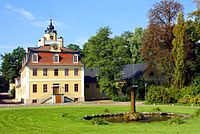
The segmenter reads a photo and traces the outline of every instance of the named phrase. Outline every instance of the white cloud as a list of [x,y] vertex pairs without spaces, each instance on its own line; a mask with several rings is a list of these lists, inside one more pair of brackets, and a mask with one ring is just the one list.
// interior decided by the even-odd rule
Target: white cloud
[[[8,4],[5,5],[5,8],[10,11],[17,13],[29,21],[29,23],[33,25],[34,26],[44,28],[48,26],[49,22],[49,19],[48,21],[44,21],[38,20],[37,19],[34,15],[34,14],[29,11],[22,8],[19,8],[15,7],[12,5],[8,3]],[[58,21],[53,21],[53,25],[54,23],[55,27],[62,28],[67,28],[67,29],[71,27],[66,25],[62,22]]]
[[197,8],[200,8],[200,0],[193,0],[194,3],[195,1]]
[[6,3],[5,8],[11,11],[15,12],[19,14],[25,18],[29,20],[35,20],[35,19],[34,15],[30,12],[22,8],[17,8],[9,4],[7,4]]

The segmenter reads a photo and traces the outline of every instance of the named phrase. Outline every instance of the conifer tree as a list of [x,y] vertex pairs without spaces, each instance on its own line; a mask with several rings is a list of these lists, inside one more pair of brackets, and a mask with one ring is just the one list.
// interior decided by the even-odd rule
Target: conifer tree
[[176,88],[180,88],[184,87],[186,76],[185,77],[186,67],[186,54],[187,56],[186,50],[186,46],[185,42],[186,38],[186,26],[184,20],[184,16],[182,12],[179,12],[177,23],[174,28],[173,33],[175,37],[172,42],[173,46],[172,53],[174,58],[175,64],[174,77],[174,87]]

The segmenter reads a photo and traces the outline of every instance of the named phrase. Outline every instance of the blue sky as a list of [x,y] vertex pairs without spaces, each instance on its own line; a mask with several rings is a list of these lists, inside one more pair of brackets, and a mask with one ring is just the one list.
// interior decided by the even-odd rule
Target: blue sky
[[[118,35],[126,31],[133,31],[137,27],[146,27],[148,23],[147,13],[154,3],[161,1],[159,0],[0,0],[0,31],[0,54],[4,54],[6,52],[10,52],[18,46],[24,47],[25,48],[29,46],[36,46],[38,40],[42,37],[47,26],[49,21],[50,17],[53,19],[53,23],[58,33],[58,37],[61,36],[64,38],[65,45],[68,45],[70,43],[78,43],[81,47],[86,40],[90,37],[95,34],[100,27],[105,26],[109,26],[114,35]],[[179,2],[184,5],[184,12],[187,13],[191,12],[196,9],[195,5],[192,1],[194,0],[180,0]]]

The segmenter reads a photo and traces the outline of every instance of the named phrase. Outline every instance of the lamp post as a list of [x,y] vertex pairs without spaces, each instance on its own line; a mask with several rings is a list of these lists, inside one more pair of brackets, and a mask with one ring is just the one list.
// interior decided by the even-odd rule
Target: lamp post
[[144,98],[145,96],[145,102],[146,100],[146,91],[147,83],[145,83],[145,94]]

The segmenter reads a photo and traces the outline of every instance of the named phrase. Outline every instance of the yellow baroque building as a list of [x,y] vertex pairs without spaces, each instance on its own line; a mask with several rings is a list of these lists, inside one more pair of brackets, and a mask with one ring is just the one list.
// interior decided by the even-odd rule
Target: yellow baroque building
[[80,101],[85,101],[84,92],[84,66],[80,60],[80,56],[78,51],[74,51],[63,46],[63,38],[61,37],[57,38],[57,32],[52,24],[52,20],[50,20],[50,23],[46,30],[44,35],[38,42],[38,47],[30,47],[27,49],[27,53],[22,63],[21,73],[20,77],[15,79],[16,89],[16,100],[23,102],[26,104],[39,103],[39,104],[44,103],[62,103],[69,100]]

